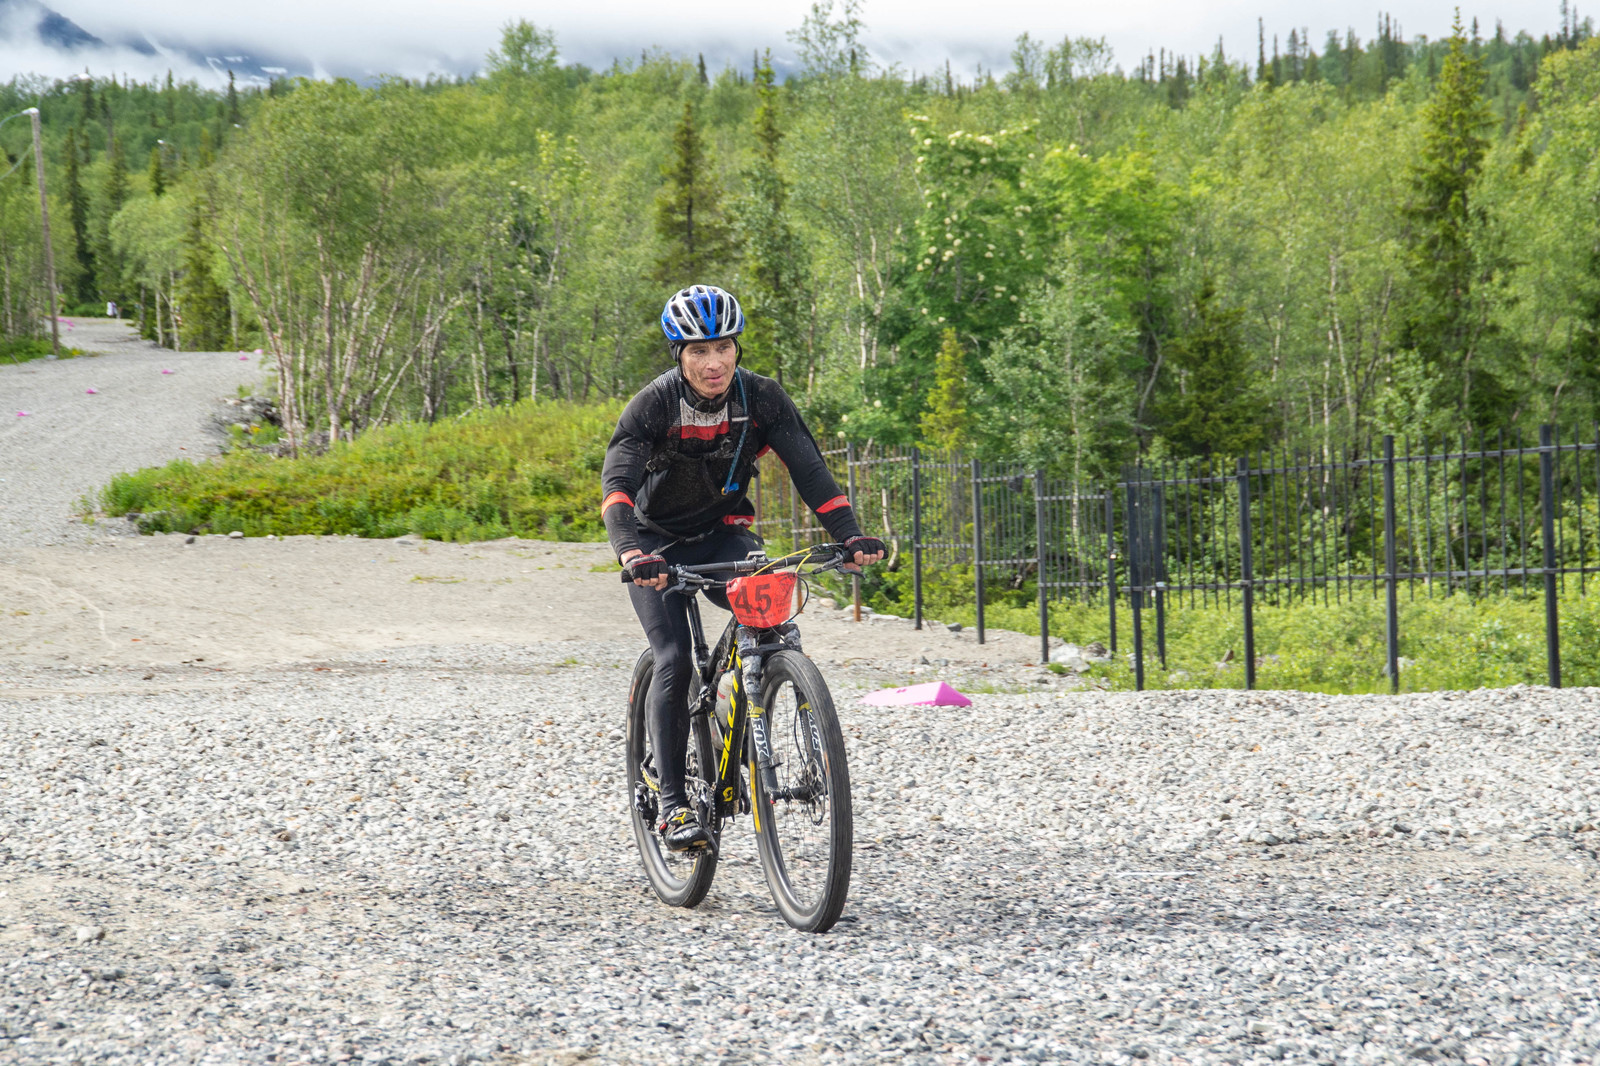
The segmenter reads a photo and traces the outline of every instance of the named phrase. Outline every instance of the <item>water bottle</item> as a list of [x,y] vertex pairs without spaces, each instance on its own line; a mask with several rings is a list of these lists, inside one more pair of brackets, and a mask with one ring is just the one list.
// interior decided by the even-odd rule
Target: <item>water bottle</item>
[[726,730],[731,712],[732,693],[735,682],[735,676],[733,671],[729,670],[723,673],[719,679],[717,689],[714,712],[719,724]]

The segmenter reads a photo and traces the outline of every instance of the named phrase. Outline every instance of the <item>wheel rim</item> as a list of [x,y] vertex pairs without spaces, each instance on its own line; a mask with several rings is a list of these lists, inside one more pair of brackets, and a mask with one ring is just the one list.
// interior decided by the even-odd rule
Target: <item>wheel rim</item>
[[830,867],[833,861],[834,780],[815,720],[802,693],[787,679],[768,695],[768,716],[778,790],[773,796],[763,795],[760,816],[764,823],[762,830],[774,844],[769,861],[777,866],[784,892],[792,906],[801,911],[811,911],[822,905],[828,888]]

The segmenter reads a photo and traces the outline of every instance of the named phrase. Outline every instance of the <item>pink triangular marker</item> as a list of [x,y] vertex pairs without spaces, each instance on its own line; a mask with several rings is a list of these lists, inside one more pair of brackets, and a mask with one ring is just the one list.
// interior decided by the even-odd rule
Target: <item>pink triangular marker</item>
[[931,682],[910,686],[876,691],[861,697],[861,702],[881,706],[913,705],[970,706],[972,701],[945,682]]

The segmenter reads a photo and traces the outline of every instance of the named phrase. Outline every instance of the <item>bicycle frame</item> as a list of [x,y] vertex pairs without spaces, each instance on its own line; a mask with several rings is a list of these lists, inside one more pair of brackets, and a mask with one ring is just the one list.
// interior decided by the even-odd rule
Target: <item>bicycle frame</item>
[[[743,747],[746,733],[753,739],[755,750],[751,774],[760,774],[763,791],[770,796],[784,796],[777,782],[775,759],[766,726],[761,680],[765,654],[784,649],[800,650],[799,642],[777,634],[776,629],[753,630],[730,618],[713,654],[709,649],[697,599],[698,587],[682,585],[693,644],[695,669],[702,686],[691,716],[711,715],[716,695],[716,682],[724,669],[735,672],[728,724],[722,738],[722,749],[717,753],[716,778],[712,783],[715,799],[715,813],[722,822],[738,814],[741,802],[739,769],[749,756]],[[748,805],[759,832],[760,813],[752,802]]]
[[[760,690],[760,668],[765,652],[797,646],[780,640],[766,643],[740,639],[741,624],[731,618],[717,645],[716,655],[710,654],[696,596],[690,595],[686,606],[694,644],[695,668],[701,682],[700,696],[691,711],[692,716],[711,715],[719,676],[728,669],[735,675],[726,730],[722,730],[722,749],[716,753],[716,778],[712,781],[718,818],[725,821],[739,813],[741,798],[739,768],[747,759],[744,742],[747,732],[755,744],[754,772],[761,774],[769,794],[777,790],[773,752],[766,728]],[[759,812],[749,805],[759,830]]]

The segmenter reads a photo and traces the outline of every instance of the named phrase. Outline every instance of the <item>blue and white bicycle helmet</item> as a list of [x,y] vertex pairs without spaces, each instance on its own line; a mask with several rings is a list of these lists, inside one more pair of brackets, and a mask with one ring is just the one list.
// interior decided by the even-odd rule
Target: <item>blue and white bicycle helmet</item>
[[745,330],[745,319],[737,299],[723,289],[708,285],[692,285],[681,290],[668,299],[661,316],[662,329],[675,354],[687,343],[737,336]]

